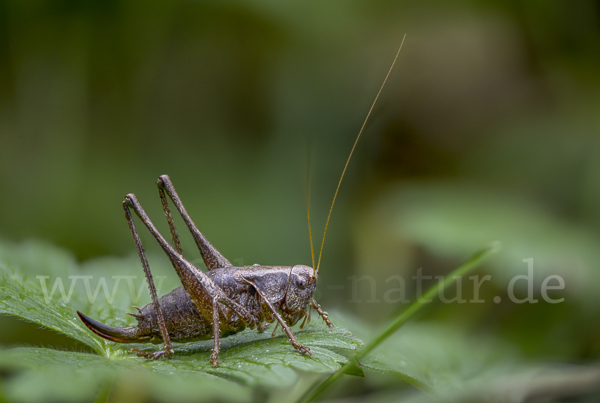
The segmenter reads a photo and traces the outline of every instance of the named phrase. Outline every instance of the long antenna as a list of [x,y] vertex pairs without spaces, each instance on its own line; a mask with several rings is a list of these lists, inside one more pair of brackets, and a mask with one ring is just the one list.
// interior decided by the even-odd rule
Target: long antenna
[[340,187],[353,153],[363,131],[377,101],[395,64],[403,45],[406,35],[405,34],[390,68],[375,98],[358,134],[350,153],[337,186],[327,219],[322,240],[316,272],[318,272],[320,265],[325,239],[331,215]]
[[312,267],[315,267],[315,258],[314,253],[312,233],[310,215],[310,156],[311,146],[310,141],[307,147],[307,162],[306,185],[306,205],[308,221],[308,224],[310,243],[312,262]]

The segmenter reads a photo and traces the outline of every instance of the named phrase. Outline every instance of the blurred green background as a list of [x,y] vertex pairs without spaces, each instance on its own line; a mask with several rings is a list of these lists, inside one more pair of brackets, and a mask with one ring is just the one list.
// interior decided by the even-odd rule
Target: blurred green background
[[[486,304],[436,304],[423,319],[458,324],[473,333],[492,334],[518,347],[522,355],[533,359],[587,362],[600,356],[600,248],[600,5],[598,1],[427,1],[194,1],[1,1],[0,6],[0,237],[11,242],[36,238],[64,247],[81,260],[107,255],[130,255],[135,249],[120,206],[125,194],[133,191],[162,231],[166,230],[154,182],[160,174],[169,173],[195,223],[218,249],[235,264],[311,264],[306,214],[307,176],[315,242],[318,246],[329,206],[348,153],[403,36],[407,34],[403,50],[356,151],[334,209],[320,271],[319,297],[325,307],[355,314],[377,327],[403,306],[384,302],[385,292],[397,286],[385,281],[397,273],[409,280],[419,267],[428,275],[443,275],[474,251],[498,239],[505,245],[502,253],[479,272],[493,277],[480,289]],[[526,258],[534,258],[536,298],[545,275],[563,276],[566,290],[551,294],[565,303],[513,304],[505,296],[510,277],[526,273]],[[41,331],[2,317],[0,339],[5,346],[23,342],[48,343]],[[353,289],[352,276],[372,275],[375,291],[363,280]],[[195,260],[192,242],[186,237],[184,247]],[[148,250],[159,250],[143,233]],[[503,303],[493,304],[492,296],[501,296]],[[408,298],[415,292],[408,280]]]

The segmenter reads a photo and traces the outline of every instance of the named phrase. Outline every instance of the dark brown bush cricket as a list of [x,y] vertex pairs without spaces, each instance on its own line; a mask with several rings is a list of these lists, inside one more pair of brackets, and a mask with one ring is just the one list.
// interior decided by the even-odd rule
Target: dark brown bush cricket
[[[220,338],[251,328],[263,332],[272,321],[282,327],[294,348],[305,354],[311,355],[310,349],[297,342],[290,328],[303,318],[302,326],[310,317],[310,310],[314,308],[330,328],[334,325],[313,297],[316,286],[323,247],[329,221],[341,183],[355,148],[372,111],[402,48],[402,43],[353,145],[340,179],[328,214],[316,269],[305,265],[285,266],[262,266],[258,265],[235,267],[202,235],[186,211],[168,175],[160,176],[157,183],[160,197],[173,241],[173,246],[159,233],[134,195],[129,193],[123,202],[125,215],[135,242],[149,287],[152,302],[142,308],[135,307],[139,312],[129,314],[135,317],[139,323],[135,326],[122,328],[111,327],[98,322],[79,312],[79,317],[92,332],[108,340],[121,343],[164,343],[164,350],[153,352],[131,349],[140,356],[156,359],[162,357],[169,358],[174,352],[170,341],[188,341],[214,338],[214,346],[210,362],[217,366],[220,347]],[[166,253],[181,281],[182,285],[159,299],[155,287],[144,250],[132,216],[132,209]],[[209,272],[204,273],[183,257],[180,241],[167,200],[168,195],[193,237]],[[308,214],[309,234],[310,230],[310,214]],[[311,234],[311,252],[314,258]]]
[[[133,194],[127,195],[123,203],[126,218],[135,241],[149,286],[152,302],[131,315],[139,321],[136,327],[116,328],[104,325],[78,312],[81,319],[93,332],[106,339],[123,343],[164,342],[165,350],[149,353],[136,350],[138,355],[150,358],[169,357],[173,352],[171,341],[185,341],[214,338],[214,346],[211,363],[217,366],[219,349],[219,338],[239,332],[247,327],[264,331],[269,323],[276,321],[286,333],[294,347],[303,353],[310,354],[310,349],[297,342],[290,328],[301,319],[307,317],[306,310],[310,304],[323,318],[329,326],[333,326],[312,296],[317,283],[317,271],[310,267],[301,265],[291,266],[251,266],[235,267],[213,247],[197,228],[187,213],[168,176],[163,174],[158,180],[158,189],[173,239],[174,246],[170,245],[154,226]],[[132,209],[167,254],[183,285],[158,299],[143,247],[131,214]],[[191,232],[208,270],[207,274],[198,269],[183,257],[179,239],[167,200],[168,195]]]

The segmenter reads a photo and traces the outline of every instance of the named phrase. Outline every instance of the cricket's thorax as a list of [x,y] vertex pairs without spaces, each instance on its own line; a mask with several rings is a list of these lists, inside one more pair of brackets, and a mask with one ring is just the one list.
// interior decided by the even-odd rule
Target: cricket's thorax
[[[216,282],[227,292],[228,296],[247,308],[250,312],[258,318],[259,329],[263,327],[264,322],[272,323],[276,320],[271,309],[279,313],[288,325],[293,325],[304,315],[304,311],[311,302],[317,279],[314,269],[308,266],[298,265],[292,267],[288,266],[256,266],[233,267],[227,268],[221,273],[221,280],[217,269],[214,277]],[[233,320],[238,316],[234,312]],[[245,285],[249,288],[239,288]],[[212,277],[212,272],[208,275]]]

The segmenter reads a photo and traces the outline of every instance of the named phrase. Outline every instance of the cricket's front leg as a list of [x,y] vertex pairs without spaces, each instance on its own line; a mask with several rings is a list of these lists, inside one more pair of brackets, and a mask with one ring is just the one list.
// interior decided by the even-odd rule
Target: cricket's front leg
[[262,303],[266,304],[272,314],[276,319],[278,323],[286,334],[289,340],[293,347],[299,351],[304,354],[312,355],[309,348],[298,343],[290,328],[286,322],[279,313],[274,307],[269,300],[262,292],[260,288],[254,283],[247,278],[243,278],[245,283],[253,286],[256,291],[262,298]]
[[333,328],[335,327],[331,321],[326,313],[322,310],[320,306],[315,299],[312,299],[311,305],[312,305],[317,312],[326,323],[329,328]]
[[309,348],[297,342],[297,341],[290,328],[285,321],[277,311],[272,305],[269,300],[263,297],[263,302],[267,305],[286,334],[289,340],[293,347],[299,351],[304,354],[312,355]]

